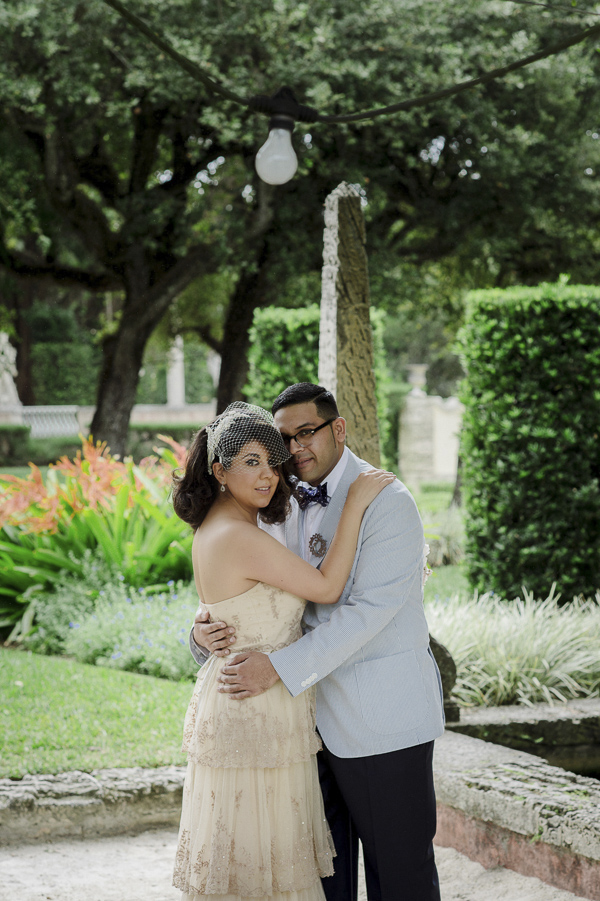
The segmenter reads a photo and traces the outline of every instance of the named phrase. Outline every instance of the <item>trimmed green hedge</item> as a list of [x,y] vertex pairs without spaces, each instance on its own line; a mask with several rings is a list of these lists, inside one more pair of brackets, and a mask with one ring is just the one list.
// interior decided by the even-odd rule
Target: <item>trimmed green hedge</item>
[[[72,459],[81,448],[81,440],[77,437],[50,437],[33,439],[29,438],[29,426],[0,426],[0,466],[24,466],[31,462],[39,466],[49,465],[64,455]],[[167,424],[163,425],[145,424],[130,424],[127,438],[126,455],[132,456],[137,463],[143,458],[154,454],[154,447],[163,445],[157,435],[161,434],[172,438],[185,446],[189,446],[195,434],[205,423],[199,422],[195,424]]]
[[[270,307],[256,310],[250,332],[249,373],[244,392],[248,401],[270,409],[273,401],[288,385],[305,381],[318,383],[320,308],[314,304],[307,307],[296,309]],[[389,382],[383,344],[384,316],[381,312],[372,308],[371,315],[378,413],[383,463],[388,466],[397,465],[397,424],[391,429],[389,418],[398,417],[401,403]]]
[[555,581],[564,603],[576,595],[593,596],[600,584],[600,287],[561,284],[473,292],[467,296],[467,319],[459,340],[468,376],[463,385],[462,399],[465,404],[462,443],[465,493],[468,573],[474,587],[512,598],[520,594],[523,584],[537,597],[545,597]]
[[96,402],[98,372],[101,359],[100,349],[83,340],[81,343],[67,342],[47,342],[34,345],[31,353],[34,378],[35,403],[39,405],[90,405]]
[[255,311],[250,333],[249,372],[245,393],[249,401],[269,409],[274,399],[289,385],[301,382],[318,383],[319,334],[320,310],[315,304],[299,309],[269,307]]
[[20,465],[27,455],[28,447],[28,442],[30,430],[29,426],[14,424],[0,424],[0,465]]

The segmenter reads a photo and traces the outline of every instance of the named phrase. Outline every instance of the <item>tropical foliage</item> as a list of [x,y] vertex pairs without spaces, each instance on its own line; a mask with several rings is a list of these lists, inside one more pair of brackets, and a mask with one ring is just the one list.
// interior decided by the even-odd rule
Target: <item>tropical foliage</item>
[[159,457],[148,458],[137,467],[132,461],[122,462],[110,456],[104,445],[85,442],[73,461],[65,457],[50,467],[45,479],[37,467],[31,465],[31,474],[26,478],[9,475],[0,477],[4,487],[0,508],[0,564],[2,575],[0,586],[0,628],[13,627],[12,638],[31,629],[35,608],[32,602],[35,596],[56,582],[65,570],[81,577],[85,555],[94,550],[109,565],[117,569],[129,585],[138,586],[164,582],[189,575],[191,538],[190,530],[174,514],[169,499],[169,486],[172,470],[183,464],[185,450],[171,439],[162,438],[170,446],[159,450]]

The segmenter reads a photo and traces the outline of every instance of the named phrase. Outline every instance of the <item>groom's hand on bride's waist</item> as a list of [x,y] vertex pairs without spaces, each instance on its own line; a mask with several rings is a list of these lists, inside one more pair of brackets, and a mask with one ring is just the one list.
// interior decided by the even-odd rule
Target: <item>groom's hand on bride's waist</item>
[[260,652],[251,651],[238,654],[222,668],[218,678],[218,691],[228,694],[229,698],[239,700],[261,694],[272,686],[279,680],[279,676],[269,660],[268,656]]

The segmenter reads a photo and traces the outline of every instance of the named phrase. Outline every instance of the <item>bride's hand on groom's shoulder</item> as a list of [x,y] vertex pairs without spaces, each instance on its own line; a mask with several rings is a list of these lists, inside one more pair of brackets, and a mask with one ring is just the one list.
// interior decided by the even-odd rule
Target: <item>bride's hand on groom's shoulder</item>
[[209,613],[200,608],[195,617],[193,631],[194,640],[198,646],[207,650],[216,657],[227,657],[230,653],[230,647],[235,641],[235,628],[227,626],[225,622],[209,622]]
[[373,468],[360,473],[352,483],[349,490],[347,500],[366,510],[369,505],[383,489],[394,482],[396,477],[394,473]]

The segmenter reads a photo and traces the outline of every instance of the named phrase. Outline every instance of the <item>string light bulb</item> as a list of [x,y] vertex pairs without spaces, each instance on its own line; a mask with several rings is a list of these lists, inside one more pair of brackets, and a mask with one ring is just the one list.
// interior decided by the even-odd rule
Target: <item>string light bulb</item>
[[316,109],[299,104],[290,88],[284,87],[272,96],[258,95],[249,99],[248,104],[253,110],[270,115],[268,138],[256,154],[255,163],[256,171],[262,181],[272,185],[281,185],[287,183],[296,173],[298,166],[298,160],[292,144],[292,134],[296,121],[305,122],[315,122],[319,115]]
[[257,152],[255,162],[256,171],[262,181],[272,185],[279,185],[287,183],[296,173],[298,166],[298,160],[292,144],[291,138],[294,127],[294,120],[291,116],[274,115],[269,122],[269,134],[267,140]]

